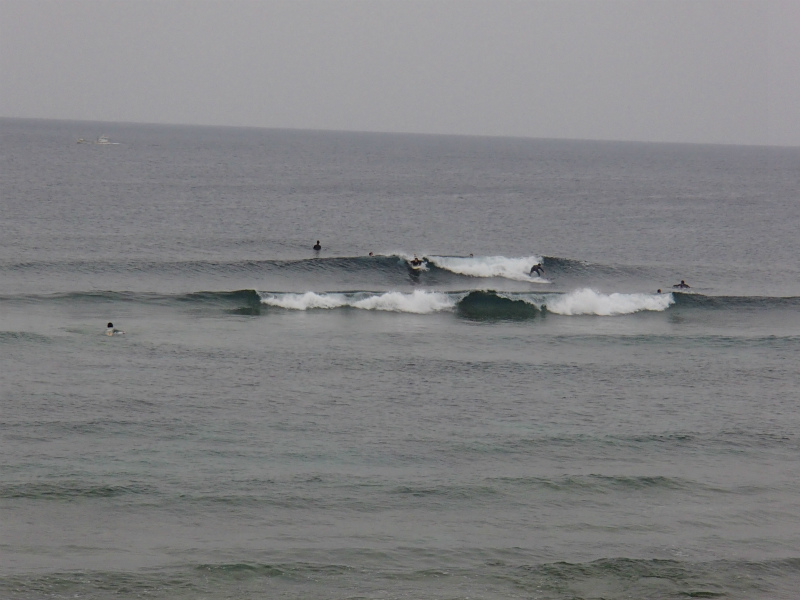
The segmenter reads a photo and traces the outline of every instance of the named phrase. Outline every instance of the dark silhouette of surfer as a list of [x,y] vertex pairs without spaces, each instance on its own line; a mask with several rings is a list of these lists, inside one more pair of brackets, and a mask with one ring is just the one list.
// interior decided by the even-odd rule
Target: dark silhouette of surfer
[[686,289],[691,287],[683,280],[678,284],[675,284],[672,286],[673,288]]
[[321,249],[320,241],[318,239],[313,247],[313,250],[316,251],[320,251]]
[[419,266],[424,262],[415,255],[414,256],[414,257],[410,262],[411,265],[417,267],[415,266]]
[[539,276],[540,276],[544,274],[544,270],[541,264],[542,263],[538,263],[534,265],[533,265],[530,271],[529,275],[531,276],[535,273]]

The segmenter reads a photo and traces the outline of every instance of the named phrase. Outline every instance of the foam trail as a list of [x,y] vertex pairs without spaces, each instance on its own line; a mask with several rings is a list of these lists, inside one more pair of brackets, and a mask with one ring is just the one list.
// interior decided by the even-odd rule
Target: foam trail
[[521,257],[488,256],[476,257],[460,257],[428,256],[429,260],[436,266],[457,274],[475,277],[502,277],[508,279],[520,281],[534,281],[542,283],[550,283],[546,279],[529,276],[530,269],[535,264],[544,262],[542,258],[537,256]]
[[338,293],[321,293],[307,292],[303,294],[294,294],[290,293],[274,294],[258,293],[263,304],[294,310],[327,309],[346,307],[368,310],[375,310],[421,314],[427,314],[454,309],[457,299],[446,294],[442,293],[417,290],[411,293],[389,292],[379,294],[362,292],[350,294]]
[[674,301],[672,294],[654,294],[634,293],[628,294],[620,293],[604,294],[585,288],[554,298],[547,298],[546,307],[549,312],[562,315],[592,315],[607,316],[629,314],[641,311],[662,311],[667,309]]

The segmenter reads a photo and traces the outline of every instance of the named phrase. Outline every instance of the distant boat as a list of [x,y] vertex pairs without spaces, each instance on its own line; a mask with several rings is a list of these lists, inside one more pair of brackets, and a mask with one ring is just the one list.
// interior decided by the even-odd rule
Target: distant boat
[[108,137],[104,135],[100,135],[94,142],[88,140],[84,138],[78,138],[77,143],[82,144],[87,144],[92,143],[100,145],[117,145],[120,143],[110,141]]

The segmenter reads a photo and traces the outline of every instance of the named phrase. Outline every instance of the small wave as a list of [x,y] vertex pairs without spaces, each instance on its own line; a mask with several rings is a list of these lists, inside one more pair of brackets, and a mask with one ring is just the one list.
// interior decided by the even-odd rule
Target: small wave
[[475,500],[481,497],[488,496],[496,496],[500,493],[495,485],[464,486],[440,485],[425,486],[403,485],[389,491],[390,494],[394,494],[400,496],[408,496],[418,498],[432,499],[439,498],[453,500]]
[[583,562],[542,562],[534,552],[518,548],[465,547],[453,552],[430,546],[416,548],[400,548],[389,551],[358,549],[283,552],[278,561],[262,562],[245,556],[238,562],[180,564],[130,571],[73,570],[47,573],[31,572],[0,577],[0,594],[8,598],[79,597],[215,598],[312,597],[376,597],[375,590],[392,586],[392,597],[512,597],[587,598],[587,590],[602,591],[590,597],[621,598],[792,598],[800,568],[800,559],[793,557],[756,561],[717,559],[704,561],[610,556]]
[[543,258],[538,256],[518,257],[491,256],[469,257],[427,256],[428,260],[435,266],[453,273],[466,276],[486,278],[499,277],[519,281],[534,281],[550,283],[545,279],[538,277],[531,277],[529,273],[532,266],[538,263],[543,263]]
[[59,500],[81,498],[107,498],[130,495],[153,493],[149,487],[138,485],[121,486],[117,485],[91,485],[75,483],[29,483],[25,484],[11,484],[0,487],[0,498],[13,499]]
[[777,309],[788,308],[800,308],[800,297],[745,296],[708,296],[701,294],[689,292],[672,292],[676,305],[680,306],[713,309],[752,309],[773,308]]
[[534,477],[516,478],[502,477],[488,480],[498,486],[504,486],[508,485],[529,488],[543,488],[553,491],[574,492],[583,490],[604,493],[610,493],[619,491],[656,489],[673,490],[702,489],[706,487],[702,484],[680,479],[661,476],[611,476],[595,474],[579,476],[565,476],[558,478],[546,478]]
[[323,293],[307,292],[302,294],[290,293],[259,293],[262,304],[294,310],[330,309],[347,307],[368,310],[374,310],[420,314],[428,314],[452,309],[456,305],[456,300],[452,295],[438,292],[429,292],[418,290],[410,293],[394,292],[376,293],[366,292],[344,293]]
[[550,312],[561,315],[589,315],[608,316],[630,314],[642,311],[665,311],[674,301],[672,294],[617,293],[605,294],[586,288],[550,298],[546,301],[546,309]]
[[53,341],[49,337],[31,332],[19,331],[0,331],[0,344],[7,343],[25,342],[46,343]]

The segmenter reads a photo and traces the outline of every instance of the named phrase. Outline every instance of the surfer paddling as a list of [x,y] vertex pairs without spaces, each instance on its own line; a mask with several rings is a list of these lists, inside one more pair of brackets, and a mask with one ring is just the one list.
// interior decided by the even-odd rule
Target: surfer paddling
[[683,279],[679,284],[675,284],[672,286],[673,288],[684,289],[690,288],[690,287]]
[[107,325],[107,329],[105,333],[108,336],[120,335],[124,335],[126,333],[122,330],[121,330],[114,328],[113,323],[109,322]]

